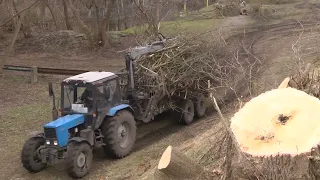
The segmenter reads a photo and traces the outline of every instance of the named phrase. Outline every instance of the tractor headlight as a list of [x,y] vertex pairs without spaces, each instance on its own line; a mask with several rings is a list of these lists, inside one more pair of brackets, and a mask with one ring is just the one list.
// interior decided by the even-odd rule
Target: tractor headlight
[[50,140],[46,140],[46,144],[49,145],[50,145]]
[[54,145],[56,145],[57,147],[58,143],[57,140],[54,140]]

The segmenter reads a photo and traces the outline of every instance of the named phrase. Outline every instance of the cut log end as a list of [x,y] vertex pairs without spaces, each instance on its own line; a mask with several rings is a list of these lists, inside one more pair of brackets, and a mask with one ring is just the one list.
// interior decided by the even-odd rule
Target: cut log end
[[163,153],[158,164],[158,166],[155,170],[154,177],[155,180],[176,179],[192,179],[192,180],[196,179],[204,174],[204,168],[192,160],[190,159],[181,152],[176,149],[172,148],[172,146],[168,146],[164,152]]
[[[233,176],[241,179],[251,179],[255,177],[260,177],[257,179],[268,179],[272,180],[283,179],[289,179],[293,180],[308,179],[313,180],[320,179],[320,162],[318,158],[320,154],[320,125],[319,121],[320,113],[320,100],[294,88],[285,88],[275,89],[264,93],[252,99],[238,112],[234,116],[231,120],[231,129],[239,145],[242,152],[239,156],[239,161],[233,164]],[[244,159],[241,155],[247,156]]]
[[291,77],[286,77],[288,78],[285,78],[279,86],[278,88],[280,89],[281,88],[287,88],[289,84],[290,78]]
[[298,155],[309,152],[313,146],[317,146],[320,140],[320,126],[319,121],[320,113],[320,101],[316,98],[309,95],[304,92],[291,88],[285,88],[283,89],[276,89],[265,93],[253,99],[245,105],[246,106],[232,117],[231,128],[239,144],[242,151],[254,156],[264,156],[282,154],[289,154],[292,156]]
[[172,146],[168,146],[167,148],[162,155],[158,165],[158,169],[162,169],[167,168],[170,163],[171,159]]

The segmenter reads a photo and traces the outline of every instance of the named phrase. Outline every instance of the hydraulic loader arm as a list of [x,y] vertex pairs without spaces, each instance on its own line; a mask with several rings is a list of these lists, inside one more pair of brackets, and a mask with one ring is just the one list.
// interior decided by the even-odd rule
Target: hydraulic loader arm
[[162,49],[164,48],[166,40],[167,40],[161,33],[159,37],[159,41],[156,41],[146,45],[147,46],[140,46],[129,49],[129,52],[128,50],[127,55],[130,59],[131,60],[135,60],[146,54],[152,53]]
[[165,43],[167,39],[166,37],[159,33],[160,34],[159,39],[161,40],[153,42],[144,46],[139,46],[132,48],[130,48],[127,52],[125,59],[126,59],[126,68],[128,73],[129,85],[129,90],[132,94],[132,90],[133,92],[135,87],[134,84],[134,72],[133,61],[139,58],[144,55],[148,54],[153,53],[162,49],[165,47]]

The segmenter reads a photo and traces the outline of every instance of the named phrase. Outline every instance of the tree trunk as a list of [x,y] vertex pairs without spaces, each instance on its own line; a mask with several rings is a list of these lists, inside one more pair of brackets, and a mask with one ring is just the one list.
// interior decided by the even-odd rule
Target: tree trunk
[[154,173],[154,179],[157,180],[186,179],[195,180],[204,175],[205,173],[204,168],[187,157],[181,152],[178,151],[174,149],[170,146],[167,147],[167,148],[162,155],[162,156]]
[[[28,17],[25,22],[25,24],[21,24],[21,26],[20,26],[25,38],[28,38],[32,36],[31,33],[31,28],[28,21]],[[12,5],[14,10],[17,15],[18,13],[18,19],[22,18],[21,17],[17,8],[17,5],[15,1],[12,1]],[[24,14],[25,15],[23,16],[28,15],[29,10],[28,12],[27,10]]]
[[63,0],[64,15],[64,17],[66,25],[67,30],[72,30],[72,27],[70,22],[69,17],[68,7],[67,0]]
[[99,35],[101,38],[103,48],[104,47],[108,47],[110,44],[110,43],[106,30],[107,32],[107,26],[109,22],[111,15],[111,11],[114,9],[115,5],[115,0],[110,0],[108,5],[107,12],[106,16],[104,17],[100,27],[102,27],[98,30],[100,30]]
[[160,16],[161,4],[161,0],[157,0],[156,3],[156,8],[155,10],[156,12],[154,24],[155,28],[154,30],[154,34],[157,35],[159,31]]
[[[121,0],[121,17],[122,17],[121,21],[122,21],[124,25],[124,29],[130,28],[129,27],[127,23],[127,18],[125,17],[127,17],[125,13],[125,9],[123,0]],[[133,14],[132,15],[133,17]]]
[[0,57],[0,74],[4,73],[3,72],[3,69],[5,62],[10,55],[11,55],[13,48],[14,45],[18,37],[19,33],[22,23],[23,20],[25,16],[26,11],[25,13],[25,11],[21,13],[17,23],[15,27],[15,29],[10,43],[7,48],[5,52],[5,54],[3,58]]
[[241,149],[241,153],[238,153],[238,161],[233,164],[232,170],[234,179],[256,179],[279,180],[313,180],[320,179],[320,139],[319,135],[320,127],[320,100],[302,91],[292,88],[281,88],[266,92],[251,100],[238,112],[234,116],[231,120],[231,128],[236,138],[237,145]]
[[[315,148],[317,152],[313,153],[301,154],[296,156],[286,155],[267,155],[264,157],[259,157],[253,156],[246,154],[246,160],[243,160],[233,166],[233,179],[255,179],[278,180],[316,180],[320,179],[320,170],[319,155],[320,145]],[[314,154],[314,157],[309,155]],[[247,163],[251,161],[251,164]],[[255,166],[255,168],[252,167]]]
[[120,9],[119,2],[118,0],[116,4],[117,6],[117,18],[118,16],[117,23],[117,29],[118,31],[122,30],[121,26],[122,28],[122,23],[120,22],[122,22],[121,18],[122,20],[120,13]]
[[81,19],[80,13],[79,9],[78,9],[73,5],[72,0],[69,0],[69,5],[73,12],[74,16],[75,16],[80,29],[82,32],[83,33],[85,34],[87,39],[88,39],[90,46],[93,47],[94,45],[94,41],[89,28]]
[[42,0],[42,1],[45,5],[46,6],[47,6],[51,14],[53,20],[55,24],[57,32],[59,29],[60,29],[58,24],[56,20],[56,16],[53,10],[50,6],[48,2],[46,0]]

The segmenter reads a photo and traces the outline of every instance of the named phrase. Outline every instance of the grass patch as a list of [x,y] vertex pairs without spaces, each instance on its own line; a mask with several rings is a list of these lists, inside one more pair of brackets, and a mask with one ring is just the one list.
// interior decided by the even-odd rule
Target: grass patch
[[[173,36],[178,34],[182,32],[182,31],[186,33],[199,33],[204,32],[215,27],[217,23],[221,23],[222,19],[204,19],[200,20],[182,20],[174,21],[162,22],[160,25],[160,32],[166,35]],[[141,25],[143,26],[132,27],[127,29],[123,31],[123,33],[128,34],[135,34],[139,35],[144,33],[147,29],[147,25]]]
[[43,125],[48,122],[51,116],[51,104],[47,103],[40,104],[26,105],[15,108],[10,109],[3,117],[2,121],[2,125],[0,128],[0,134],[7,135],[12,135],[17,136],[22,135],[26,135],[26,133],[37,130],[41,130]]

